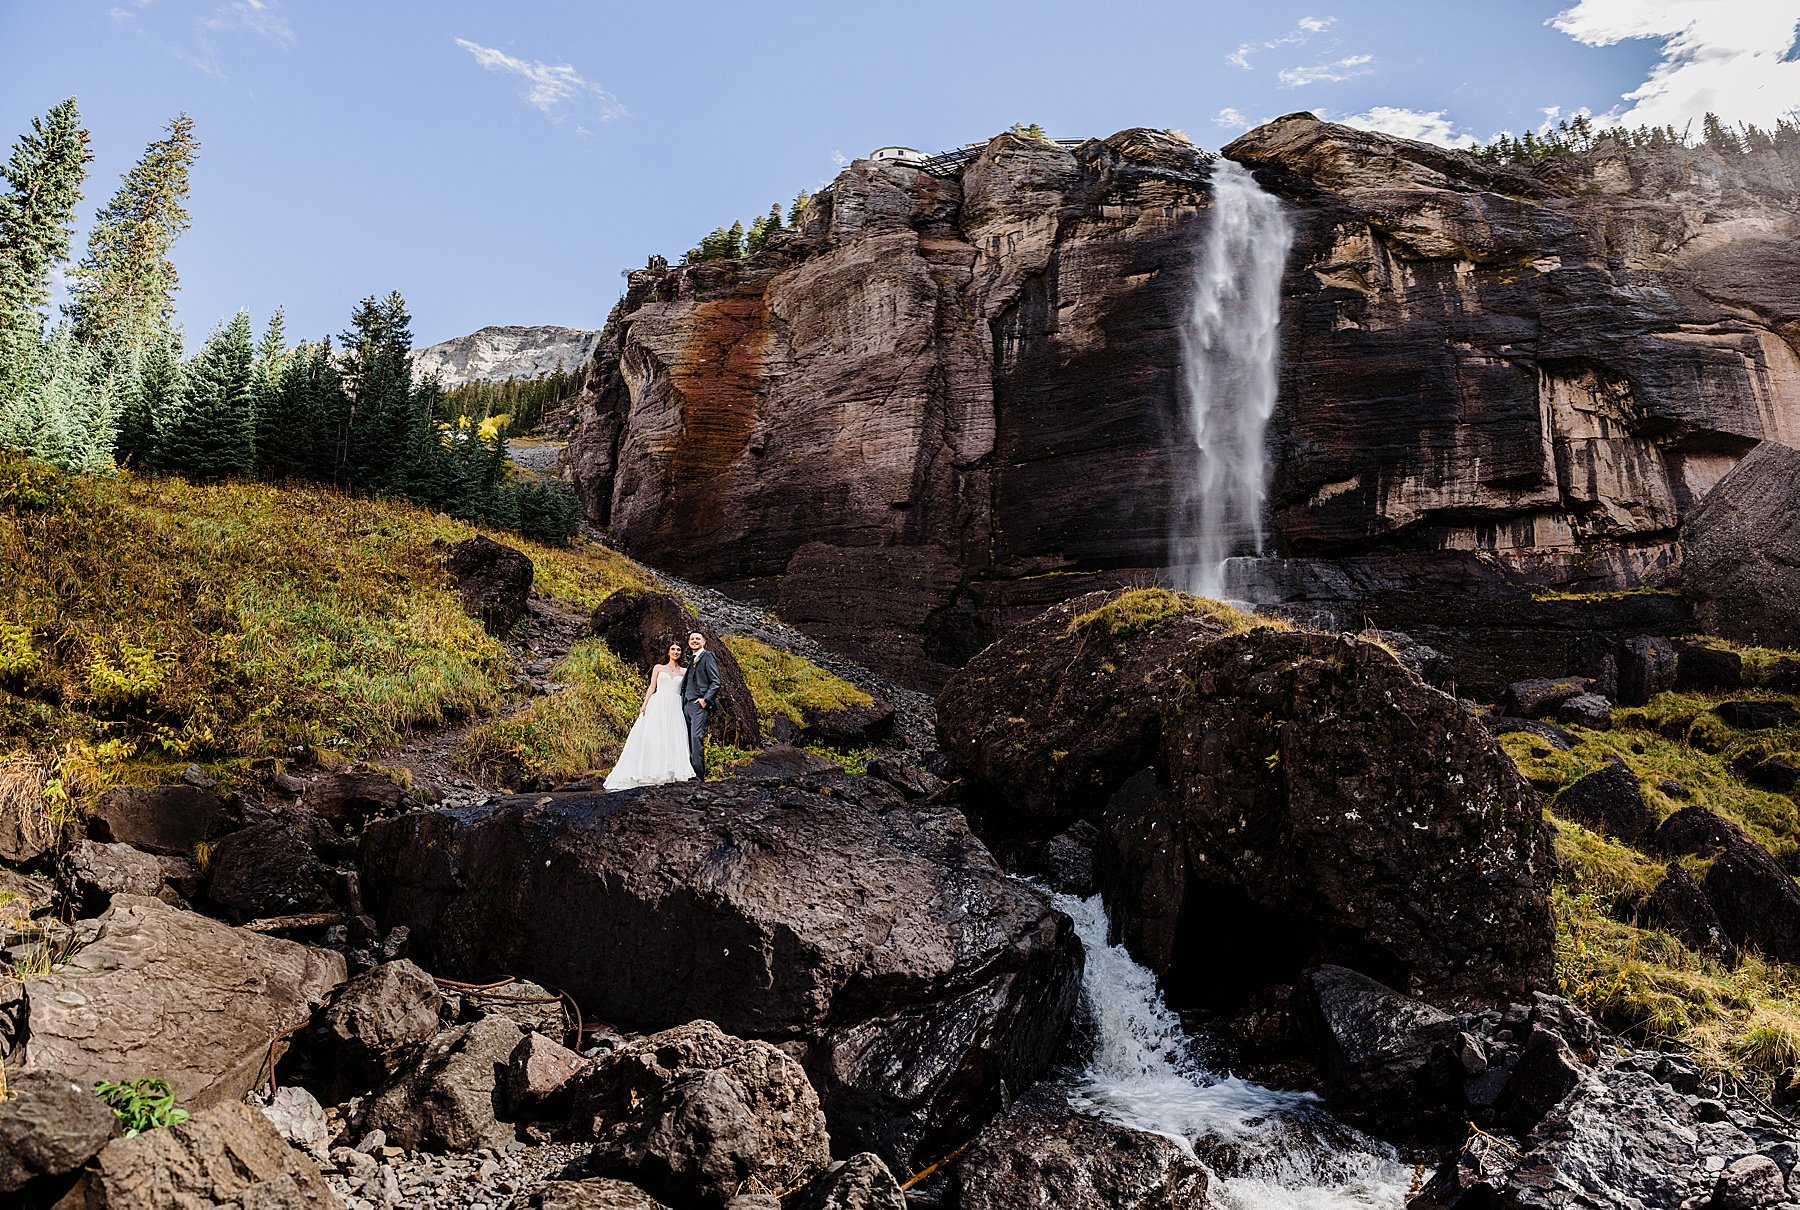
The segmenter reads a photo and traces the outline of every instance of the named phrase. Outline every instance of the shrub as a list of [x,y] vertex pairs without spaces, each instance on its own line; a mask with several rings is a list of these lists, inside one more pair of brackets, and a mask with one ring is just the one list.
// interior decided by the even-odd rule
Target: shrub
[[142,1078],[129,1082],[103,1082],[96,1085],[95,1093],[112,1108],[125,1129],[124,1138],[130,1138],[149,1130],[180,1124],[188,1119],[189,1113],[175,1105],[174,1093],[166,1081],[152,1078]]

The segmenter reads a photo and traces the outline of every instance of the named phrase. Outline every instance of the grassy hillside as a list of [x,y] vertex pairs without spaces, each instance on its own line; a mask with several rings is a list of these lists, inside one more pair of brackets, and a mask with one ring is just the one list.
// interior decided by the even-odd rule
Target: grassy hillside
[[[572,777],[609,767],[637,710],[642,678],[597,640],[580,640],[551,673],[568,691],[522,703],[512,702],[514,658],[467,614],[444,568],[444,546],[474,535],[475,527],[403,503],[348,497],[322,488],[245,483],[193,484],[177,478],[69,475],[0,454],[0,790],[76,803],[114,782],[168,780],[192,762],[229,777],[268,760],[375,757],[416,731],[473,719],[461,760],[473,772],[499,780]],[[645,569],[596,543],[546,548],[501,531],[493,536],[533,558],[535,591],[574,613],[587,613],[618,587],[648,585]],[[771,657],[808,701],[856,700],[859,691],[796,656]],[[758,695],[759,707],[791,714],[797,703]]]
[[[1709,711],[1723,700],[1792,700],[1791,696],[1754,688],[1726,694],[1663,693],[1643,709],[1619,711],[1611,732],[1566,728],[1579,742],[1565,753],[1524,732],[1504,735],[1501,742],[1522,770],[1545,794],[1558,832],[1559,881],[1554,894],[1558,926],[1558,975],[1563,991],[1614,1029],[1636,1040],[1685,1051],[1767,1086],[1800,1065],[1800,969],[1747,952],[1733,967],[1665,933],[1635,926],[1638,908],[1667,871],[1668,863],[1557,816],[1554,794],[1614,756],[1624,761],[1641,780],[1644,799],[1659,822],[1684,806],[1699,805],[1735,822],[1787,865],[1800,845],[1800,807],[1794,796],[1749,786],[1732,768],[1733,760],[1752,746],[1774,754],[1800,752],[1800,728],[1736,732]],[[1745,664],[1751,674],[1781,653],[1746,652]],[[1662,788],[1665,778],[1693,795],[1684,801]],[[1699,875],[1702,863],[1682,858]]]

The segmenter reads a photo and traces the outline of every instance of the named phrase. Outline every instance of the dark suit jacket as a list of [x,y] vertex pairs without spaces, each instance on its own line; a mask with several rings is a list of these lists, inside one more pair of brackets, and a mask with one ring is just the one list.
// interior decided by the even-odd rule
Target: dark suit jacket
[[708,709],[717,706],[718,693],[722,685],[716,658],[710,650],[702,650],[694,661],[683,681],[682,697],[685,704],[704,697]]

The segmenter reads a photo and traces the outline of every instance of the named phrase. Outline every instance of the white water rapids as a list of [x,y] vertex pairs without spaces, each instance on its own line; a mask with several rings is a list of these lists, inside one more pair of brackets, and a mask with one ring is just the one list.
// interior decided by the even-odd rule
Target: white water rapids
[[1071,917],[1087,954],[1082,990],[1096,1032],[1093,1057],[1069,1092],[1073,1106],[1132,1128],[1163,1135],[1194,1149],[1215,1173],[1214,1196],[1229,1210],[1396,1210],[1404,1205],[1411,1174],[1385,1146],[1339,1122],[1310,1094],[1279,1091],[1208,1070],[1194,1054],[1192,1042],[1163,1001],[1153,973],[1133,960],[1122,946],[1108,943],[1108,919],[1098,895],[1084,900],[1056,894],[1054,904]]
[[1228,560],[1248,550],[1260,557],[1264,544],[1263,510],[1267,494],[1268,460],[1264,436],[1276,402],[1281,279],[1294,234],[1278,199],[1263,191],[1243,165],[1220,157],[1211,174],[1212,207],[1202,249],[1194,265],[1191,303],[1183,330],[1182,410],[1186,443],[1176,470],[1171,556],[1178,585],[1204,597],[1226,596]]

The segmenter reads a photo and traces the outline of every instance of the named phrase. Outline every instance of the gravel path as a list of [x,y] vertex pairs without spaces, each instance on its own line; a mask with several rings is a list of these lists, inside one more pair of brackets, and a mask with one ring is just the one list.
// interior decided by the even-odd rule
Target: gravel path
[[524,441],[515,441],[508,442],[508,454],[511,461],[522,469],[542,475],[555,475],[558,458],[565,444],[560,442]]
[[528,1205],[532,1195],[550,1180],[580,1179],[591,1174],[585,1168],[588,1146],[554,1143],[531,1146],[516,1142],[504,1150],[484,1149],[467,1153],[441,1155],[376,1146],[368,1152],[344,1147],[334,1148],[325,1173],[328,1184],[344,1199],[348,1210],[372,1210],[396,1207],[471,1210],[510,1210]]

